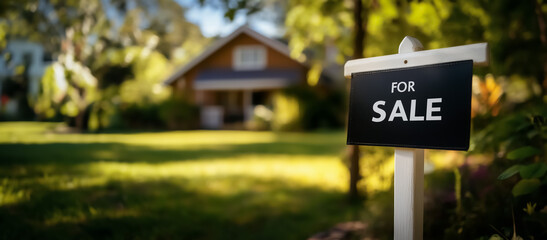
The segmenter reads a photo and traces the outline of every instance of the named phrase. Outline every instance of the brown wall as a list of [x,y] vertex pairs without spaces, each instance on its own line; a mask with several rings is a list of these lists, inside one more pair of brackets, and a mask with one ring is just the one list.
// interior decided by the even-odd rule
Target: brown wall
[[[232,66],[233,52],[235,47],[242,45],[263,45],[262,43],[251,37],[245,34],[241,34],[223,47],[215,53],[198,65],[195,69],[202,68],[202,69],[211,68],[231,68]],[[267,68],[296,68],[301,67],[301,64],[279,52],[265,45],[267,48]]]
[[[183,95],[188,99],[192,101],[194,100],[193,85],[193,81],[199,72],[206,69],[217,68],[232,68],[233,52],[235,47],[243,45],[262,45],[266,47],[267,51],[267,64],[266,68],[281,69],[299,69],[302,73],[302,83],[304,83],[306,78],[307,68],[298,62],[274,49],[243,33],[225,45],[217,51],[190,70],[183,76],[172,83],[175,90],[175,94],[179,95]],[[178,82],[184,79],[185,83],[180,85]],[[176,86],[184,86],[183,89]]]

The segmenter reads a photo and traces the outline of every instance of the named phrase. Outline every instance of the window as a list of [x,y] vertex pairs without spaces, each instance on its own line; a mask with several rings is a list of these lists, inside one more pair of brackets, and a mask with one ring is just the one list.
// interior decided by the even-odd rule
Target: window
[[265,47],[258,45],[253,46],[241,46],[235,48],[234,53],[233,66],[235,70],[258,70],[266,68],[266,51]]

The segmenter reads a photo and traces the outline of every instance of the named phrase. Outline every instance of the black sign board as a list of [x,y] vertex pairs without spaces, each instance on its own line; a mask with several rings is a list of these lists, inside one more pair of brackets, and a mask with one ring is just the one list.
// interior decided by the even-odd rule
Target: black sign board
[[351,79],[351,87],[347,145],[367,145],[454,150],[468,150],[469,146],[472,75],[473,60],[462,61],[398,69],[353,73]]

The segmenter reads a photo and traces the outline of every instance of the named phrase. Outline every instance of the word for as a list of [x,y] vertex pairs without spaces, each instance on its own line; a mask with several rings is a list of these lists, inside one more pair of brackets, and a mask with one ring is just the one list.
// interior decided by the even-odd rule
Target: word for
[[408,85],[407,82],[392,82],[391,85],[391,93],[394,93],[395,88],[398,92],[406,92],[408,89],[408,92],[414,92],[414,85],[415,85],[414,81],[408,81]]

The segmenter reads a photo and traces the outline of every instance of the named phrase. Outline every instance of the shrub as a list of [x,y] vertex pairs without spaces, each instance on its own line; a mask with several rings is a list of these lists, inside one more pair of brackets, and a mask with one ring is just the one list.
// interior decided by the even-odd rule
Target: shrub
[[159,112],[159,115],[162,121],[168,129],[194,129],[198,127],[199,123],[199,107],[185,100],[176,98],[171,98],[161,104]]
[[120,114],[124,127],[134,129],[154,129],[163,128],[164,125],[159,115],[160,104],[132,104],[124,107],[120,110]]
[[171,98],[169,99],[157,104],[133,104],[126,107],[120,111],[123,122],[126,127],[134,129],[165,129],[165,128],[173,130],[178,129],[194,129],[198,127],[199,113],[199,108],[196,106],[184,100],[175,98]]
[[343,91],[317,87],[294,87],[283,90],[276,98],[275,115],[272,124],[273,130],[311,130],[323,128],[339,128],[343,126],[345,121],[345,115],[344,96]]

